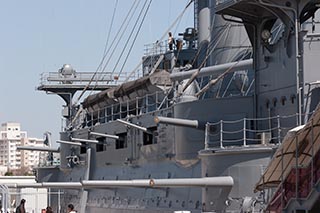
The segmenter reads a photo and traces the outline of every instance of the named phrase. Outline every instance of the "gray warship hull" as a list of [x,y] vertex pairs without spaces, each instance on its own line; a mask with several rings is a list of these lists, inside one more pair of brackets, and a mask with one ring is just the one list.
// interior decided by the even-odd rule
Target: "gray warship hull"
[[[189,45],[185,51],[179,48],[173,51],[145,56],[143,60],[143,77],[117,86],[109,85],[101,92],[87,97],[81,106],[74,106],[72,98],[76,91],[83,88],[75,85],[78,73],[68,67],[63,67],[55,80],[64,85],[53,86],[42,84],[38,89],[59,94],[67,102],[63,117],[67,120],[60,142],[61,166],[39,168],[37,171],[38,187],[46,187],[53,191],[58,191],[59,196],[51,196],[51,203],[59,204],[56,210],[72,202],[80,212],[224,212],[263,212],[269,204],[275,189],[264,183],[264,173],[271,159],[279,158],[284,153],[273,156],[290,129],[303,124],[311,117],[319,101],[318,82],[309,82],[320,77],[313,67],[317,64],[316,57],[319,45],[317,30],[318,17],[316,13],[320,1],[282,1],[227,0],[223,1],[195,1],[197,28],[185,31],[184,38]],[[293,153],[303,153],[304,146],[296,147],[296,151],[289,152],[290,157]],[[282,183],[286,175],[284,171],[278,178],[274,183]],[[265,188],[255,186],[260,181]],[[190,61],[198,62],[189,66]],[[319,205],[314,201],[313,206]]]
[[[162,123],[158,127],[157,143],[143,146],[143,134],[135,129],[129,129],[116,121],[91,127],[90,130],[96,132],[117,132],[130,132],[131,137],[128,141],[126,149],[116,149],[114,141],[109,143],[105,151],[97,151],[95,147],[90,151],[94,154],[89,161],[86,153],[81,154],[79,160],[80,164],[71,168],[67,166],[68,162],[61,162],[65,167],[38,170],[37,176],[41,182],[80,182],[85,179],[88,172],[88,161],[90,165],[90,180],[116,180],[194,178],[224,176],[232,176],[235,183],[230,195],[240,199],[232,204],[234,210],[239,209],[242,203],[240,195],[245,194],[252,197],[258,196],[253,193],[252,189],[270,160],[275,148],[275,145],[253,145],[246,148],[240,148],[238,144],[243,144],[243,141],[237,142],[234,147],[226,143],[227,147],[222,149],[213,144],[216,148],[204,150],[205,146],[204,130],[187,127],[172,127]],[[150,188],[138,188],[133,185],[123,188],[88,189],[88,200],[85,208],[87,212],[122,212],[126,211],[135,212],[168,212],[188,210],[194,212],[202,212],[204,208],[201,194],[211,193],[207,203],[212,205],[215,196],[219,195],[219,190],[204,192],[201,187],[162,188],[158,189]],[[177,104],[168,109],[138,116],[132,118],[131,122],[150,128],[154,127],[154,117],[171,115],[182,118],[205,120],[221,119],[227,117],[231,120],[236,120],[244,116],[251,117],[253,108],[242,108],[234,109],[233,105],[241,103],[252,106],[252,97],[240,97],[227,100],[219,101],[212,99]],[[76,206],[81,209],[81,201],[83,194],[77,189],[62,189],[64,193],[59,199],[62,206],[72,203],[80,203]],[[66,156],[71,155],[68,145],[61,144],[61,153]],[[73,136],[82,138],[88,133],[88,129],[83,129]],[[224,102],[228,102],[229,110],[224,108],[225,115],[221,115],[221,107],[226,106]],[[51,196],[51,202],[56,204],[58,197]],[[229,139],[238,138],[241,133],[229,136]],[[62,132],[61,139],[66,140],[69,136]],[[215,108],[209,116],[206,112],[211,111],[213,105]],[[237,128],[243,124],[231,128]],[[203,150],[200,154],[197,150]]]

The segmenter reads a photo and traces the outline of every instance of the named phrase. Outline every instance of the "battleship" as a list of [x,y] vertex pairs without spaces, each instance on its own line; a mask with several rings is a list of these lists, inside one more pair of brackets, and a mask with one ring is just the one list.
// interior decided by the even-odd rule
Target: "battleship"
[[[44,74],[38,90],[59,95],[65,102],[62,115],[66,121],[60,134],[59,148],[18,147],[24,149],[48,152],[48,164],[35,170],[37,183],[30,185],[16,184],[10,187],[43,187],[59,194],[50,196],[50,202],[55,212],[61,212],[71,202],[80,213],[168,212],[317,212],[320,207],[319,180],[319,132],[320,110],[317,106],[319,101],[319,79],[320,17],[317,11],[320,6],[320,0],[193,0],[186,7],[194,6],[194,26],[186,29],[177,41],[174,49],[170,50],[165,40],[159,40],[148,46],[140,64],[141,68],[123,76],[110,73],[85,73],[74,70],[71,65],[65,64],[59,71]],[[76,91],[98,91],[88,96],[79,104],[74,99]],[[60,165],[51,165],[50,158],[53,152],[60,153]]]

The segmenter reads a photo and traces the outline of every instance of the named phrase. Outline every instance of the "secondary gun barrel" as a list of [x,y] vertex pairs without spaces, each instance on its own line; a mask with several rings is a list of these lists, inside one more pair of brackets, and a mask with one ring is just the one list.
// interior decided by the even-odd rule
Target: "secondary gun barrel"
[[173,118],[157,116],[157,117],[154,118],[155,123],[161,123],[173,125],[178,126],[193,127],[191,128],[203,129],[204,127],[204,125],[200,124],[201,123],[197,120],[182,119],[178,118]]
[[100,142],[97,140],[82,139],[80,139],[82,138],[71,138],[72,141],[75,141],[89,143],[95,143],[96,144]]
[[[230,69],[229,73],[237,71],[242,70],[252,69],[253,65],[253,60],[251,59],[246,59],[248,60],[237,61],[239,62],[234,62],[207,67],[202,68],[198,74],[197,77],[201,77],[206,76],[213,75],[213,79],[214,78],[218,76],[227,70]],[[198,71],[198,69],[193,69],[193,70],[181,72],[174,73],[170,74],[170,78],[175,81],[179,81],[190,78],[192,74]]]
[[140,126],[134,124],[120,119],[117,119],[117,121],[126,125],[140,130],[144,132],[148,132],[147,128]]
[[59,148],[42,147],[28,146],[17,146],[17,150],[24,150],[37,151],[52,152],[58,152],[59,154],[60,150]]
[[108,188],[131,187],[135,187],[158,188],[163,188],[190,187],[226,187],[231,189],[234,184],[234,179],[230,176],[223,176],[219,177],[214,177],[192,178],[164,179],[145,179],[123,180],[84,180],[80,182],[53,182],[31,183],[22,183],[8,184],[8,188],[30,188],[28,187],[37,188],[72,188],[76,189],[81,188]]

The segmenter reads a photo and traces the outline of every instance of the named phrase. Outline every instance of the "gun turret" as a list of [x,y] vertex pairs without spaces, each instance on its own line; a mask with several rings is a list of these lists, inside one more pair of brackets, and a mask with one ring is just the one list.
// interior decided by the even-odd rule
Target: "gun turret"
[[177,126],[181,126],[194,128],[199,129],[205,129],[205,123],[197,120],[182,119],[178,118],[173,118],[157,116],[157,117],[154,118],[155,123],[162,123]]

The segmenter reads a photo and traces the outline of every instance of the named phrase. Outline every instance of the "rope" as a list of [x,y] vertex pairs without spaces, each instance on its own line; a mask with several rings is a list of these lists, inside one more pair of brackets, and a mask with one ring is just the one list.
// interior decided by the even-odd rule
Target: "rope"
[[118,75],[120,76],[126,63],[129,56],[135,43],[135,42],[140,31],[145,19],[148,12],[151,4],[152,2],[152,0],[150,0],[150,1],[145,12],[141,22],[135,36],[131,46],[128,52],[124,62],[122,66]]
[[118,3],[118,0],[116,0],[116,1],[112,17],[111,22],[108,33],[106,42],[105,47],[103,53],[104,56],[106,53],[109,40],[110,36],[114,21],[114,18],[115,16]]
[[[224,72],[217,77],[217,78],[212,80],[197,93],[196,96],[198,97],[200,96],[208,90],[214,85],[221,79],[225,77],[224,76],[230,72],[233,68],[234,67],[242,60],[243,60],[245,56],[246,57],[245,53],[237,62],[230,67]],[[243,41],[241,45],[240,46],[242,46],[242,44],[247,40]],[[199,71],[200,73],[200,70]]]
[[126,42],[121,52],[119,57],[118,58],[118,59],[115,64],[113,69],[112,74],[114,73],[119,63],[124,52],[125,51],[128,44],[133,34],[136,27],[141,16],[143,11],[145,8],[147,4],[147,1],[149,0],[146,0],[143,5],[142,9],[141,9],[136,21]]
[[[105,63],[108,64],[110,60],[110,59],[115,51],[115,50],[118,46],[130,22],[130,21],[135,13],[138,7],[140,2],[139,0],[135,0],[132,5],[126,17],[123,21],[113,40],[111,45],[108,49],[105,55],[104,56],[103,61],[111,50],[111,46],[112,48],[113,44],[115,44],[114,48],[113,47],[110,57],[109,55],[109,60]],[[102,70],[102,72],[104,72],[106,65],[105,65]],[[120,32],[121,34],[119,38],[119,36]],[[117,42],[115,43],[115,42],[117,38]],[[132,11],[133,9],[133,13]],[[128,20],[129,18],[129,22]],[[124,30],[123,28],[124,26]],[[121,32],[122,30],[122,34]],[[102,64],[101,65],[102,67]]]
[[[156,48],[160,46],[161,42],[158,42],[163,40],[171,30],[176,24],[183,16],[185,12],[194,0],[190,0],[189,2],[183,10],[174,21],[167,29],[163,35],[159,38],[155,44],[155,47],[153,48]],[[145,58],[139,63],[138,64],[134,70],[132,70],[126,79],[125,82],[130,79],[130,78],[139,68],[145,61],[148,58]]]
[[[103,57],[95,72],[90,80],[77,99],[78,100],[74,103],[77,104],[80,100],[82,96],[83,96],[85,92],[93,81],[98,71],[103,64],[104,61],[107,55],[111,49],[112,45],[111,45],[108,50]],[[113,44],[118,35],[121,31],[121,30],[129,16],[137,1],[139,4],[139,0],[135,0],[130,9],[126,17],[121,26],[112,42],[112,44]],[[98,82],[98,79],[97,79],[95,87],[92,90],[95,88]],[[136,5],[135,9],[135,11],[138,5],[138,3],[137,6]],[[104,71],[100,72],[103,73],[103,72]]]
[[[230,26],[230,23],[221,33],[218,37],[218,39],[215,43],[215,45],[214,47],[210,47],[213,43],[215,41],[210,41],[209,45],[208,45],[206,56],[204,60],[202,62],[198,68],[196,72],[194,72],[188,81],[185,86],[184,86],[182,91],[184,92],[196,78],[200,72],[200,70],[205,64],[211,53],[214,51],[220,40],[221,38],[222,40],[222,36]],[[198,57],[202,48],[200,48],[199,47],[198,52],[196,55],[196,57]],[[195,61],[194,59],[193,64]],[[207,51],[209,50],[210,48],[210,51]]]

